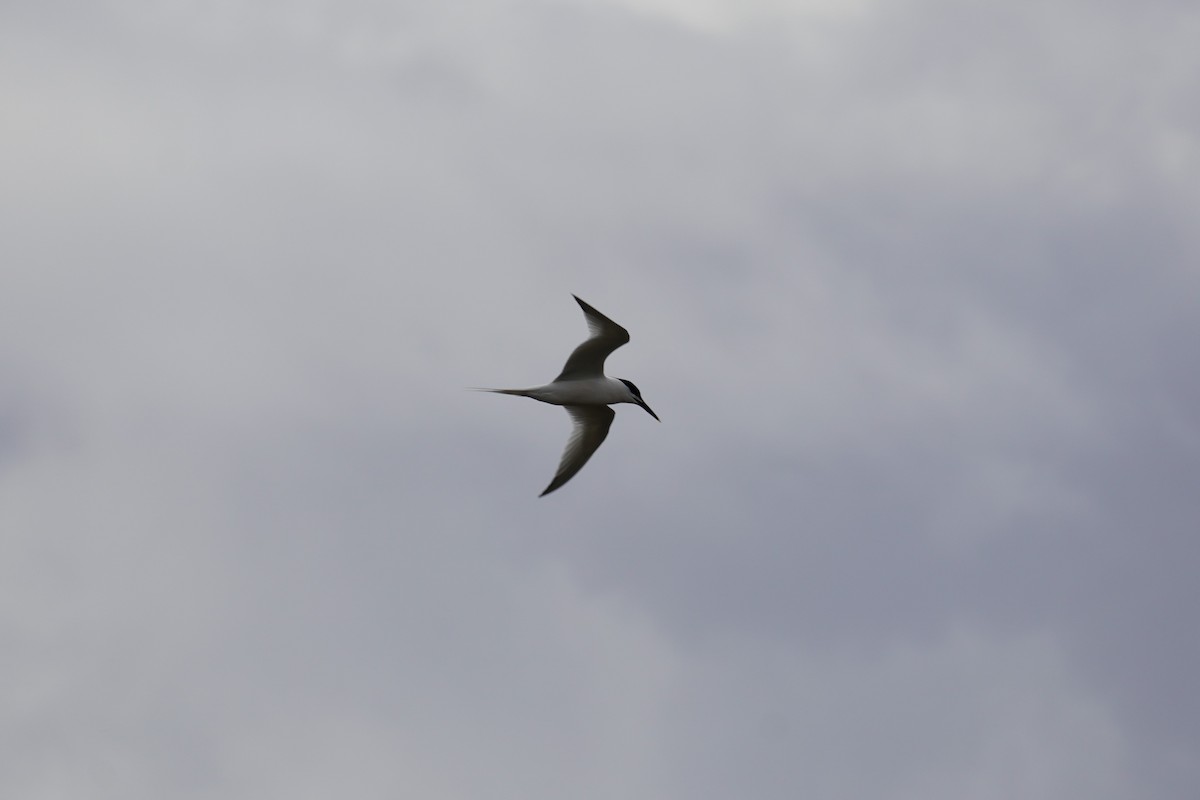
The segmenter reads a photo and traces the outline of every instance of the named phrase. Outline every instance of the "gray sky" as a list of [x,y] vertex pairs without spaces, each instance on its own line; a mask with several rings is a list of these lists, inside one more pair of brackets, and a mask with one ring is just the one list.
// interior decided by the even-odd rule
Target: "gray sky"
[[[3,798],[560,798],[1173,799],[1200,792],[1200,587],[1200,270],[1200,9],[1189,3],[712,0],[17,2],[0,6],[0,788]],[[573,291],[632,331],[608,371],[635,380],[664,423],[625,405],[605,446],[570,485],[539,501],[570,429],[565,413],[527,400],[465,392],[463,386],[526,386],[550,379],[586,330]]]

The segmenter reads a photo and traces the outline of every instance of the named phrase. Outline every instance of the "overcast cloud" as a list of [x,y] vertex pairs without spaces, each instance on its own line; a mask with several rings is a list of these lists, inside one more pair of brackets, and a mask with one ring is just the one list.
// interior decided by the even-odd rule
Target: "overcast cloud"
[[[310,0],[17,2],[0,6],[0,796],[7,798],[575,798],[1170,799],[1200,797],[1200,643],[1196,620],[1200,555],[1200,10],[1193,3],[703,0]],[[635,380],[663,422],[625,405],[603,449],[567,487],[541,500],[570,426],[559,409],[462,389],[548,381],[585,331],[572,291],[628,327],[634,341],[610,359],[608,372]]]

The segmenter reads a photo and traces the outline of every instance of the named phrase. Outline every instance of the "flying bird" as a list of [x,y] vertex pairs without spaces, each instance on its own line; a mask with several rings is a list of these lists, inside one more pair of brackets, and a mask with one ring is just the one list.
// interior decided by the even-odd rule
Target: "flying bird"
[[550,384],[526,389],[482,389],[491,392],[528,397],[542,402],[563,406],[572,419],[573,429],[553,479],[539,497],[554,491],[571,479],[587,462],[606,438],[615,415],[609,405],[630,402],[641,407],[657,420],[657,416],[644,401],[638,387],[628,380],[604,376],[604,361],[615,350],[631,340],[628,331],[576,296],[572,295],[582,309],[591,335],[572,352],[559,375]]

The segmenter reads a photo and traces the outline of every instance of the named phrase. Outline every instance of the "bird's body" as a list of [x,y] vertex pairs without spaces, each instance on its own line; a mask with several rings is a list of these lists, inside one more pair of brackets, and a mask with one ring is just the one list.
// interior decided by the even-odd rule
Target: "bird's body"
[[575,295],[577,302],[583,310],[592,335],[573,351],[559,376],[552,383],[525,389],[488,389],[484,391],[528,397],[547,403],[565,407],[573,420],[573,430],[554,478],[543,492],[543,496],[559,488],[578,472],[605,439],[615,414],[609,404],[632,403],[640,406],[658,420],[657,416],[643,400],[637,387],[630,381],[604,376],[603,369],[607,355],[630,340],[628,332]]
[[563,406],[578,405],[605,405],[633,401],[629,399],[630,391],[619,379],[604,377],[560,381],[526,389],[511,389],[489,390],[498,393],[529,397],[546,403]]

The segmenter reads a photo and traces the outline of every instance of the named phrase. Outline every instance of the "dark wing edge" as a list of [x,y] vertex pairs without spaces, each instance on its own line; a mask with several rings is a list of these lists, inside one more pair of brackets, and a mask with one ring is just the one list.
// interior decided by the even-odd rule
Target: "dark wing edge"
[[576,295],[572,295],[583,311],[590,331],[593,336],[614,335],[618,338],[622,338],[624,344],[629,341],[628,331]]
[[563,406],[571,417],[574,426],[570,437],[562,455],[557,471],[552,481],[538,497],[544,496],[558,489],[571,479],[584,466],[606,438],[616,413],[607,406]]

